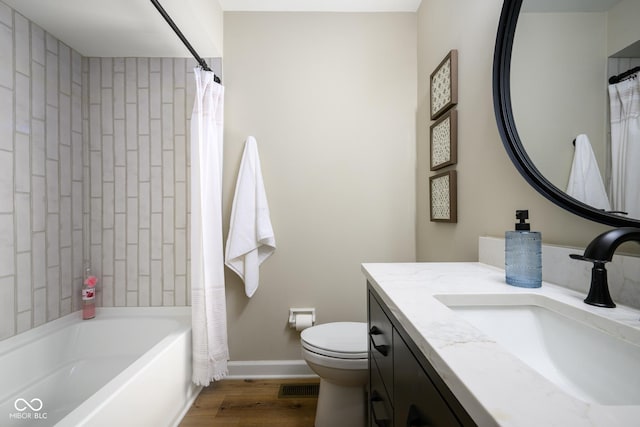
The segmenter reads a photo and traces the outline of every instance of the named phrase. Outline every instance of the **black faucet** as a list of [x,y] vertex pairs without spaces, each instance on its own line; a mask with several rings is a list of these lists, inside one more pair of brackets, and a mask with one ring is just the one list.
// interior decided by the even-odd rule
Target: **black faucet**
[[605,267],[605,263],[611,261],[615,251],[619,245],[627,241],[635,241],[640,243],[640,228],[626,227],[622,227],[602,233],[598,236],[589,244],[585,250],[584,255],[571,254],[570,258],[593,262],[590,290],[584,302],[595,306],[612,308],[616,306],[611,298],[608,287],[607,274]]

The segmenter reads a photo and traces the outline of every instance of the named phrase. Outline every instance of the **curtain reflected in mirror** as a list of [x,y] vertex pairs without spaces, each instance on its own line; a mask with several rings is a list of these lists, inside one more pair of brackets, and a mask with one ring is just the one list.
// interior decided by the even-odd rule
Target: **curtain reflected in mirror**
[[[524,147],[535,166],[547,180],[576,199],[597,209],[611,211],[628,218],[640,219],[640,78],[634,68],[640,66],[640,3],[636,0],[603,0],[588,2],[581,0],[524,0],[516,28],[511,61],[511,97],[514,120]],[[608,78],[622,76],[620,82],[609,85]]]

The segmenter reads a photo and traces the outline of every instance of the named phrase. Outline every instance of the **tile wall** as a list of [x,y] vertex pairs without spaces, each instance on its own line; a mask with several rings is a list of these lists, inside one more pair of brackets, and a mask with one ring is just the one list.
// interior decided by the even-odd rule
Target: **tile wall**
[[97,296],[104,306],[139,306],[184,305],[188,303],[187,280],[187,216],[187,196],[189,117],[194,97],[192,61],[187,59],[155,58],[87,58],[84,73],[88,88],[85,98],[85,120],[88,136],[85,207],[87,215],[88,245],[87,250],[92,268],[102,279],[102,293]]
[[82,247],[83,237],[82,195],[83,188],[82,148],[82,59],[80,55],[4,4],[0,4],[0,338],[5,338],[73,311],[72,283],[81,280],[83,259]]
[[[99,278],[98,304],[105,306],[136,306],[185,305],[189,303],[188,280],[188,208],[189,120],[194,93],[192,68],[196,63],[191,59],[161,58],[86,58],[0,1],[0,339],[6,338],[79,309],[79,294],[85,267],[89,265]],[[221,60],[206,59],[219,74]]]

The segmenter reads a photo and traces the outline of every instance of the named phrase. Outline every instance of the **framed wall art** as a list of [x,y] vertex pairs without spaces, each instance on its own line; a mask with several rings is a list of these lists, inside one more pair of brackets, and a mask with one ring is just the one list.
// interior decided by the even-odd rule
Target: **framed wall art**
[[452,170],[429,177],[430,207],[430,220],[433,222],[440,222],[457,223],[457,182],[456,171]]
[[432,124],[430,128],[430,155],[431,163],[430,170],[437,170],[450,165],[456,164],[457,160],[457,110],[453,109],[443,115]]
[[450,51],[433,72],[430,77],[430,114],[431,120],[435,120],[451,107],[457,104],[458,90],[457,86],[458,62],[458,53],[455,49]]

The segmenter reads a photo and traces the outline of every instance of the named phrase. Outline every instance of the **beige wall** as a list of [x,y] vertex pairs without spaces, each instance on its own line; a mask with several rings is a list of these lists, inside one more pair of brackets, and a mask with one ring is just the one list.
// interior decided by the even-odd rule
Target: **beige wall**
[[[534,229],[542,231],[545,244],[585,245],[599,232],[607,228],[582,219],[566,212],[545,199],[532,189],[518,173],[505,152],[497,130],[492,101],[492,62],[495,39],[502,1],[492,0],[473,2],[458,0],[424,0],[418,12],[418,77],[417,152],[418,166],[417,183],[417,256],[419,261],[448,261],[477,260],[477,239],[479,235],[500,236],[513,226],[515,209],[529,209]],[[429,74],[452,47],[459,50],[459,119],[458,164],[454,167],[458,172],[458,224],[433,223],[429,221],[428,206],[429,147],[428,136],[430,121],[428,115]]]
[[224,38],[225,134],[224,212],[227,225],[239,162],[246,137],[253,134],[258,141],[263,173],[277,244],[277,251],[261,268],[261,285],[251,300],[245,296],[242,282],[227,269],[227,314],[231,360],[259,360],[300,359],[299,334],[287,327],[288,307],[316,307],[318,323],[333,321],[364,321],[366,317],[365,281],[360,271],[360,263],[374,261],[415,261],[415,203],[416,15],[407,13],[388,14],[272,13],[226,13]]

